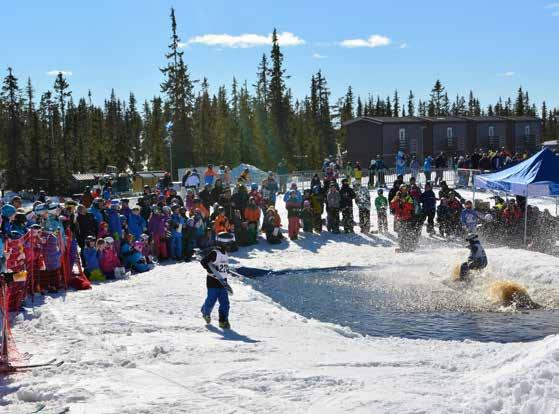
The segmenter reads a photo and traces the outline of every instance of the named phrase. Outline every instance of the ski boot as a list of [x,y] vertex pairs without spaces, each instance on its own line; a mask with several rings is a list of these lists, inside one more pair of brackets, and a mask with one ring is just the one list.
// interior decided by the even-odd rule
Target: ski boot
[[230,325],[229,321],[219,321],[219,327],[223,329],[230,329]]
[[207,323],[205,324],[209,324],[211,323],[211,319],[210,315],[208,315],[202,314],[202,316],[204,320]]

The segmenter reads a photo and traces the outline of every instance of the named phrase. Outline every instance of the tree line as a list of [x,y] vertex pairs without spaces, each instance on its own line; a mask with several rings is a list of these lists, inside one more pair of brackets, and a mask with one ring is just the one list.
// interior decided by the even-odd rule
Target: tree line
[[[8,68],[0,95],[0,167],[3,171],[3,186],[13,190],[44,187],[50,192],[64,192],[68,185],[68,178],[72,172],[104,172],[108,165],[115,165],[119,171],[168,170],[171,162],[174,168],[205,165],[210,162],[235,166],[242,162],[253,164],[263,169],[274,169],[283,158],[290,169],[310,169],[318,167],[326,156],[335,154],[344,149],[346,133],[343,123],[357,116],[417,116],[540,115],[544,126],[544,139],[556,135],[559,119],[559,109],[542,104],[540,110],[530,101],[528,92],[519,88],[516,99],[499,100],[483,109],[472,91],[468,97],[457,96],[451,101],[442,83],[438,79],[426,100],[417,100],[412,90],[404,100],[396,89],[392,96],[355,96],[350,85],[345,95],[333,102],[326,78],[320,70],[310,77],[308,93],[305,97],[296,99],[287,84],[289,78],[275,29],[272,36],[272,46],[269,54],[263,54],[258,65],[254,84],[233,80],[230,87],[220,86],[212,94],[208,79],[193,80],[181,49],[174,10],[171,8],[171,39],[161,72],[163,80],[160,86],[161,95],[139,103],[132,92],[125,100],[116,96],[114,90],[101,106],[93,104],[91,91],[87,97],[74,98],[64,73],[58,74],[51,89],[37,96],[30,78],[23,86],[12,68]],[[167,145],[171,141],[171,161]]]

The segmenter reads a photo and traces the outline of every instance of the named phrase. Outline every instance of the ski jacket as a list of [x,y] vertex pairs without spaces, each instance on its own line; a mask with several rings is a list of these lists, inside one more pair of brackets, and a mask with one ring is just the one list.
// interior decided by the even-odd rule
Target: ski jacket
[[408,221],[412,219],[413,214],[414,210],[414,206],[412,198],[408,195],[397,198],[393,199],[390,205],[394,212],[396,220],[401,221]]
[[[221,275],[225,274],[229,271],[228,262],[228,256],[222,253],[216,249],[212,249],[200,262],[203,267],[207,272],[206,284],[207,288],[223,288],[223,285],[216,277],[212,276],[213,272],[209,265],[212,264],[221,274]],[[223,279],[226,281],[226,277]]]
[[215,171],[213,169],[209,169],[209,168],[205,171],[204,176],[204,180],[205,184],[213,185],[215,176],[217,175]]
[[263,199],[265,200],[269,200],[274,204],[275,204],[277,195],[278,190],[279,192],[279,187],[277,182],[273,179],[268,178],[262,182],[262,191]]
[[436,208],[436,202],[437,200],[435,194],[433,190],[428,190],[421,194],[419,200],[422,206],[423,210],[424,213],[435,212]]
[[242,212],[247,207],[248,201],[248,195],[246,191],[247,190],[239,190],[234,194],[232,196],[231,201],[234,206],[235,210],[239,210]]
[[139,240],[142,234],[146,230],[147,226],[146,222],[142,216],[138,214],[131,214],[128,220],[128,232],[134,236],[134,240]]
[[185,183],[185,187],[193,187],[198,188],[200,184],[200,178],[198,174],[192,174],[186,179]]
[[433,161],[431,157],[429,156],[426,158],[425,159],[423,164],[423,168],[424,172],[428,173],[431,172],[432,168],[432,163]]
[[467,209],[462,210],[461,217],[460,215],[460,220],[461,224],[465,226],[469,232],[474,232],[477,226],[478,219],[478,215],[476,211],[475,210],[466,208]]
[[[338,191],[329,191],[327,194],[326,198],[327,208],[330,209],[338,209],[340,208],[341,200],[340,192]],[[312,195],[311,197],[311,205],[312,203]]]
[[93,217],[97,224],[98,226],[104,219],[103,213],[96,205],[92,205],[89,209],[88,211]]
[[470,242],[469,246],[468,247],[470,250],[470,254],[468,259],[471,260],[486,259],[487,257],[484,249],[478,239],[477,241]]
[[109,227],[109,234],[120,237],[122,233],[122,223],[120,218],[120,214],[118,210],[111,208],[107,210],[107,220]]
[[83,250],[83,254],[85,261],[85,269],[89,272],[91,272],[96,269],[100,269],[99,256],[98,251],[94,248],[89,247],[85,247]]
[[219,215],[216,219],[214,223],[214,231],[216,235],[223,232],[230,232],[232,227],[230,222],[226,215]]
[[149,220],[148,225],[148,231],[150,235],[160,237],[164,235],[166,231],[166,217],[160,214],[152,214]]
[[101,251],[99,261],[100,267],[103,273],[113,273],[116,267],[120,267],[121,265],[114,247],[107,247]]
[[354,190],[347,185],[342,185],[342,186],[339,192],[341,199],[340,203],[340,207],[341,209],[349,207],[352,207],[353,203],[353,199],[355,198],[355,194]]
[[322,194],[316,194],[312,193],[310,197],[311,207],[314,214],[322,214],[324,206],[324,199]]
[[[301,203],[303,202],[302,196],[299,190],[295,190],[295,201]],[[283,201],[287,203],[291,198],[291,192],[294,190],[289,190],[284,194]]]
[[86,236],[96,236],[98,231],[98,226],[93,217],[89,212],[84,214],[78,214],[76,217],[77,227],[78,225],[77,239],[80,243],[84,243]]
[[385,197],[380,195],[375,198],[375,207],[377,211],[384,210],[386,210],[388,206],[388,199]]
[[371,206],[371,202],[370,193],[367,187],[360,187],[356,193],[356,202],[357,206],[361,209],[370,210]]
[[260,208],[256,207],[252,207],[249,205],[244,211],[244,217],[246,221],[250,222],[254,222],[258,223],[260,219],[261,213]]

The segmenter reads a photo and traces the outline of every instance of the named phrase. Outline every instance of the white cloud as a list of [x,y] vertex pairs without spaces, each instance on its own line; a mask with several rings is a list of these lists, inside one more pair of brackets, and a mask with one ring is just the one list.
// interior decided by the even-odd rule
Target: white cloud
[[59,73],[62,73],[62,75],[67,76],[72,76],[72,71],[64,70],[52,70],[45,73],[49,76],[58,76]]
[[401,49],[405,49],[408,48],[408,44],[405,42],[401,44],[400,47]]
[[508,72],[500,73],[498,75],[499,77],[503,77],[508,78],[515,76],[515,72],[511,71],[506,71]]
[[385,36],[376,34],[371,36],[367,39],[363,39],[361,38],[344,40],[339,44],[343,47],[352,48],[363,47],[374,48],[378,47],[387,46],[391,44],[391,39]]
[[315,53],[311,56],[315,59],[323,59],[327,57],[324,55],[322,55],[318,53]]
[[554,2],[556,3],[551,3],[545,6],[546,9],[548,9],[552,10],[552,16],[559,17],[559,2]]
[[[181,43],[179,47],[183,47],[194,44],[232,48],[247,48],[270,45],[272,42],[272,34],[265,35],[253,34],[246,33],[248,34],[235,35],[225,34],[207,34],[196,36],[191,38],[185,43]],[[278,33],[278,41],[281,46],[296,46],[305,44],[305,41],[301,38],[290,32]]]

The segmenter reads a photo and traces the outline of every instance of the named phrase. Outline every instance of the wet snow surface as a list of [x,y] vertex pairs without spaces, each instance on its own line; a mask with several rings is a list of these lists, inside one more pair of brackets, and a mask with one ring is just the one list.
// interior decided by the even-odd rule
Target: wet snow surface
[[[423,239],[416,254],[394,254],[393,237],[352,235],[324,236],[312,235],[274,248],[263,242],[253,248],[237,252],[233,264],[275,270],[355,266],[361,270],[350,274],[307,273],[308,281],[297,281],[305,272],[285,273],[275,285],[272,280],[232,280],[231,331],[225,332],[213,325],[205,327],[199,312],[205,293],[205,277],[198,263],[170,264],[118,282],[95,285],[93,290],[45,298],[43,303],[17,316],[13,330],[19,351],[33,353],[32,363],[57,357],[66,360],[62,367],[41,369],[4,378],[0,384],[1,400],[0,413],[27,413],[40,403],[52,407],[69,406],[72,413],[328,413],[333,412],[386,413],[559,413],[559,336],[553,335],[536,341],[503,343],[372,336],[354,321],[363,321],[361,325],[379,325],[361,307],[370,294],[368,309],[390,309],[395,314],[402,311],[402,335],[420,327],[405,317],[405,313],[427,314],[448,313],[467,305],[457,317],[470,318],[475,314],[491,313],[491,324],[477,323],[476,331],[485,342],[495,333],[509,330],[519,341],[526,332],[525,318],[541,318],[543,325],[554,324],[555,314],[548,310],[518,315],[488,304],[486,287],[492,280],[509,279],[524,285],[532,297],[548,309],[559,309],[559,258],[508,248],[487,248],[490,264],[470,292],[459,293],[442,284],[456,264],[468,254],[460,244]],[[360,303],[348,319],[346,303],[358,298]],[[289,303],[290,297],[305,304],[304,310]],[[346,309],[336,319],[330,317],[340,309]]]

